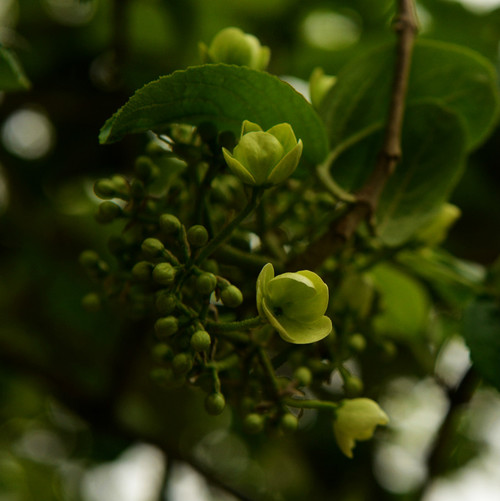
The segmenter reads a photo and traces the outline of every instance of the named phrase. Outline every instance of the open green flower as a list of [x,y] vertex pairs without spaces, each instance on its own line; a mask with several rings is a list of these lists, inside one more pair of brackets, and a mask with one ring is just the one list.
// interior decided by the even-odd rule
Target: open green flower
[[389,421],[388,417],[375,401],[367,398],[356,398],[342,401],[336,413],[336,418],[333,425],[334,432],[337,443],[342,452],[349,458],[353,457],[352,449],[354,448],[356,440],[362,441],[371,439],[377,425],[386,425]]
[[303,145],[301,140],[297,140],[290,124],[284,123],[276,125],[264,132],[260,126],[245,119],[242,125],[242,129],[240,139],[232,154],[225,148],[223,148],[223,155],[230,169],[240,180],[249,185],[258,186],[269,184],[279,184],[289,177],[297,167],[302,153]]
[[324,315],[328,305],[328,287],[319,276],[312,272],[306,270],[293,273],[284,273],[275,277],[273,265],[268,263],[263,268],[257,280],[257,306],[260,316],[269,322],[278,332],[285,341],[296,344],[304,344],[316,342],[328,336],[332,330],[332,321]]
[[259,40],[253,35],[244,33],[241,29],[234,27],[229,27],[219,31],[212,41],[209,47],[204,44],[200,44],[200,50],[202,58],[204,62],[223,63],[245,66],[258,70],[263,70],[267,67],[270,57],[270,48],[261,45]]

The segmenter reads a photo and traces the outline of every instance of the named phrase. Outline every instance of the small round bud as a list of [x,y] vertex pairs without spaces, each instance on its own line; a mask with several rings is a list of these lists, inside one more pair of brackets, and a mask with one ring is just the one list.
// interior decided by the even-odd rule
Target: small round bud
[[95,182],[94,187],[94,192],[96,196],[102,199],[106,200],[114,198],[116,194],[115,186],[112,180],[108,179],[100,179]]
[[209,295],[215,288],[217,284],[217,279],[215,275],[211,273],[205,272],[198,276],[196,280],[196,288],[198,292],[203,295]]
[[159,240],[155,238],[146,238],[143,242],[141,246],[143,252],[149,257],[156,257],[162,253],[164,249],[163,243]]
[[201,247],[207,243],[209,238],[208,231],[204,226],[200,225],[194,225],[188,229],[187,233],[187,237],[188,241],[192,246],[197,247]]
[[303,366],[297,368],[294,372],[294,377],[297,381],[300,387],[301,386],[308,386],[311,384],[312,380],[312,374],[311,370],[307,367]]
[[155,324],[155,332],[159,338],[163,338],[168,337],[174,334],[178,329],[178,321],[176,317],[172,316],[164,317],[158,319]]
[[155,359],[159,362],[164,362],[172,360],[173,356],[173,352],[170,346],[165,343],[158,343],[153,347],[152,354]]
[[100,260],[99,256],[95,251],[91,250],[85,250],[80,254],[79,258],[79,262],[82,267],[89,268],[93,268],[97,266]]
[[95,217],[96,221],[103,224],[112,222],[121,215],[122,209],[116,204],[110,201],[106,201],[101,203],[98,208]]
[[280,422],[280,427],[283,432],[285,432],[292,433],[296,431],[298,426],[298,418],[294,415],[290,413],[286,413],[281,417]]
[[130,190],[130,186],[126,178],[120,175],[113,175],[111,178],[111,182],[112,182],[115,189],[116,194],[119,195],[128,195],[128,194]]
[[159,218],[159,224],[161,231],[165,234],[171,234],[178,233],[182,225],[179,219],[175,216],[171,214],[162,214]]
[[180,353],[175,355],[172,361],[172,367],[175,374],[185,374],[190,371],[193,365],[193,361],[190,355],[184,353]]
[[243,301],[243,296],[240,290],[234,285],[231,285],[221,291],[220,297],[224,305],[228,307],[233,308],[240,306]]
[[201,267],[202,267],[204,271],[217,275],[219,272],[219,267],[217,261],[213,259],[208,259],[203,262]]
[[259,433],[263,430],[264,426],[265,419],[261,414],[255,413],[251,413],[246,416],[243,422],[243,427],[246,432],[250,434],[255,434]]
[[383,355],[386,360],[389,360],[394,358],[398,351],[396,345],[391,341],[384,341],[382,345]]
[[220,393],[212,393],[206,397],[204,403],[205,409],[209,414],[214,415],[218,415],[222,413],[225,407],[226,402],[224,396]]
[[345,379],[344,384],[344,389],[347,395],[353,397],[360,395],[363,391],[363,387],[364,387],[363,383],[361,379],[355,376],[350,376]]
[[133,266],[132,270],[132,274],[135,279],[142,281],[148,281],[151,277],[151,273],[153,269],[153,265],[146,261],[140,261]]
[[101,299],[98,294],[94,293],[90,293],[85,295],[82,299],[82,305],[85,310],[89,312],[96,312],[100,310],[101,308]]
[[366,340],[364,336],[361,334],[357,333],[352,335],[351,336],[348,342],[349,346],[353,351],[357,352],[361,352],[365,350],[366,346]]
[[197,330],[192,336],[190,340],[190,344],[193,349],[198,352],[206,351],[210,348],[211,342],[211,338],[207,331],[201,330]]
[[159,169],[149,157],[145,156],[140,156],[136,159],[135,166],[135,172],[140,179],[146,182],[149,182],[157,178],[159,174]]
[[177,298],[173,294],[169,294],[162,291],[157,297],[155,304],[157,309],[160,314],[164,315],[168,315],[172,313],[175,309],[177,302]]
[[172,285],[175,281],[176,271],[174,267],[169,263],[164,262],[156,265],[153,270],[152,275],[153,279],[158,283],[162,285],[168,286]]

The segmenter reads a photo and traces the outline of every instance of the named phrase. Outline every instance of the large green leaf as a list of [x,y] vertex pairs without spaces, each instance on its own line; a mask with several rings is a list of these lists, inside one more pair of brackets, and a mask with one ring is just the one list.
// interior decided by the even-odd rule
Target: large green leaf
[[30,83],[15,55],[9,50],[0,46],[0,90],[5,91],[25,90],[30,88]]
[[400,245],[412,237],[414,233],[428,223],[447,199],[463,170],[465,155],[465,141],[462,122],[456,114],[433,102],[423,102],[408,107],[405,119],[402,141],[403,158],[387,184],[382,194],[377,212],[377,227],[378,233],[383,242],[388,245]]
[[108,120],[102,129],[100,135],[100,143],[110,143],[121,139],[125,134],[143,132],[149,130],[160,132],[172,123],[185,123],[195,125],[205,121],[213,122],[222,130],[230,130],[239,135],[242,121],[246,119],[256,123],[267,129],[276,124],[286,122],[291,124],[297,137],[304,142],[304,157],[315,164],[322,161],[326,155],[328,149],[325,129],[319,117],[308,102],[288,84],[267,73],[233,65],[217,64],[210,64],[189,68],[161,78],[148,84],[136,92],[123,107]]
[[[463,47],[435,41],[423,40],[417,43],[414,51],[408,93],[408,103],[428,98],[437,99],[444,105],[458,114],[464,122],[468,149],[474,148],[488,135],[495,123],[498,112],[499,100],[495,70],[487,60],[475,52]],[[391,88],[395,54],[394,45],[376,49],[351,62],[338,75],[336,84],[324,100],[321,114],[326,124],[331,145],[335,146],[361,130],[374,124],[383,122],[386,118]]]
[[472,360],[476,369],[484,379],[500,390],[500,309],[497,303],[491,299],[477,299],[469,305],[464,314],[463,321],[463,333],[466,342],[470,350]]

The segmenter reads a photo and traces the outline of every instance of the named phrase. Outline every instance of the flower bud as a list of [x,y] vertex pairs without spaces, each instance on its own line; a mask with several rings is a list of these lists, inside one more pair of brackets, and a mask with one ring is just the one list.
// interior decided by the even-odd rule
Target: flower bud
[[155,179],[159,176],[159,169],[149,157],[145,156],[140,156],[136,159],[134,169],[136,174],[138,178],[145,182],[150,182]]
[[377,425],[386,425],[389,419],[385,412],[380,408],[376,402],[367,398],[359,398],[355,399],[342,401],[336,412],[336,418],[333,424],[334,434],[339,447],[344,454],[350,458],[353,457],[352,449],[354,448],[356,440],[368,440],[372,437]]
[[363,391],[364,386],[363,381],[359,378],[355,376],[350,375],[345,377],[343,386],[345,391],[348,396],[353,397],[360,395]]
[[263,319],[267,320],[285,341],[297,344],[303,344],[315,342],[324,338],[332,332],[332,321],[324,315],[329,303],[328,287],[317,274],[306,270],[295,273],[284,273],[275,277],[272,264],[268,263],[262,270],[257,280],[257,307],[260,315]]
[[348,342],[349,346],[353,351],[357,352],[361,352],[365,350],[366,346],[366,340],[365,338],[362,334],[356,333],[352,335],[351,335]]
[[146,261],[140,261],[133,266],[132,270],[132,274],[135,279],[142,281],[148,281],[151,277],[151,273],[153,269],[153,265]]
[[247,415],[244,419],[243,423],[243,427],[246,432],[250,434],[255,434],[259,433],[263,430],[264,426],[265,418],[260,414],[256,413],[252,413]]
[[165,343],[158,343],[153,347],[152,354],[155,359],[159,362],[164,362],[172,360],[173,356],[173,352],[171,347]]
[[180,353],[175,355],[172,361],[172,367],[175,374],[186,374],[192,369],[193,363],[191,356],[185,353]]
[[211,273],[205,272],[198,276],[196,280],[196,288],[198,292],[203,295],[209,295],[215,288],[217,284],[217,279],[215,275]]
[[171,214],[162,214],[159,219],[159,224],[160,228],[163,233],[168,235],[178,233],[182,226],[180,220],[175,216]]
[[177,304],[177,299],[174,294],[166,293],[165,291],[161,291],[156,298],[155,305],[159,313],[163,315],[169,315],[174,311]]
[[156,265],[153,270],[152,275],[153,279],[158,283],[162,285],[168,286],[172,285],[175,281],[176,271],[174,267],[169,263],[163,262]]
[[99,205],[98,209],[95,215],[96,221],[103,224],[112,222],[121,215],[122,209],[116,204],[110,201],[105,201]]
[[188,229],[187,233],[187,237],[188,241],[192,246],[197,247],[201,247],[207,243],[209,238],[208,232],[204,226],[200,225],[194,225]]
[[230,285],[221,291],[220,297],[224,305],[231,308],[235,308],[241,305],[243,301],[243,296],[241,292],[235,285]]
[[198,352],[208,351],[210,347],[211,343],[211,338],[207,331],[201,330],[197,330],[192,336],[190,340],[190,344],[193,349]]
[[200,44],[200,50],[202,58],[204,62],[223,63],[245,66],[258,70],[263,70],[267,67],[270,57],[270,48],[261,45],[259,41],[254,35],[246,34],[240,29],[235,27],[229,27],[220,31],[214,38],[208,48],[204,44]]
[[155,332],[159,338],[165,338],[170,336],[177,332],[178,328],[178,319],[172,315],[167,317],[163,317],[158,319],[155,324]]
[[90,293],[85,295],[82,299],[82,305],[85,310],[92,313],[99,311],[101,308],[101,300],[98,294],[94,293]]
[[312,380],[312,373],[311,371],[308,367],[302,366],[296,369],[293,374],[295,379],[298,383],[299,386],[308,386],[311,384]]
[[259,125],[245,120],[242,125],[241,137],[238,144],[231,153],[223,147],[223,154],[227,164],[233,174],[246,184],[256,186],[279,184],[289,177],[297,167],[302,153],[303,145],[301,140],[297,141],[291,126],[287,123],[276,125],[264,132]]
[[163,252],[164,248],[163,243],[159,240],[155,238],[146,238],[143,242],[141,246],[142,251],[149,257],[152,258],[159,256]]
[[96,251],[90,250],[85,250],[80,254],[79,261],[80,265],[85,268],[93,268],[97,266],[100,260],[100,258]]
[[310,92],[311,102],[314,108],[319,109],[321,104],[321,102],[326,95],[334,85],[336,81],[336,76],[325,75],[323,69],[317,66],[313,71],[310,77],[309,84],[309,88]]
[[105,200],[115,198],[116,192],[115,186],[112,180],[108,179],[100,179],[95,182],[94,187],[94,192],[96,195],[98,197]]
[[280,422],[280,427],[284,432],[288,433],[292,433],[296,431],[298,427],[298,418],[294,415],[290,413],[286,413],[281,417]]
[[115,189],[116,197],[122,198],[120,196],[127,198],[130,190],[130,186],[126,178],[120,175],[114,175],[111,177],[111,181]]
[[214,415],[218,415],[222,413],[225,407],[225,400],[224,396],[220,393],[212,393],[206,397],[204,404],[206,410],[209,414]]

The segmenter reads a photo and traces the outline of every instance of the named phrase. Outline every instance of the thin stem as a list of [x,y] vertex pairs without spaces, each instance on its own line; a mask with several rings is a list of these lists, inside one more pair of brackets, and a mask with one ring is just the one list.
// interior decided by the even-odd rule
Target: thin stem
[[230,237],[232,233],[241,222],[255,209],[259,202],[263,189],[258,187],[259,188],[253,188],[251,197],[245,208],[210,241],[205,248],[203,248],[194,261],[195,264],[199,263],[210,256],[216,249]]
[[306,400],[291,398],[286,398],[282,400],[284,404],[292,407],[304,409],[323,409],[333,411],[337,409],[338,405],[332,402],[325,401],[319,400]]
[[259,316],[254,317],[240,321],[230,322],[220,322],[208,321],[207,326],[214,332],[227,332],[241,330],[247,330],[258,326],[263,324],[264,320]]
[[259,347],[257,352],[262,365],[266,375],[269,381],[273,394],[276,399],[279,399],[279,395],[280,391],[278,383],[274,369],[270,359],[267,353],[263,347]]

